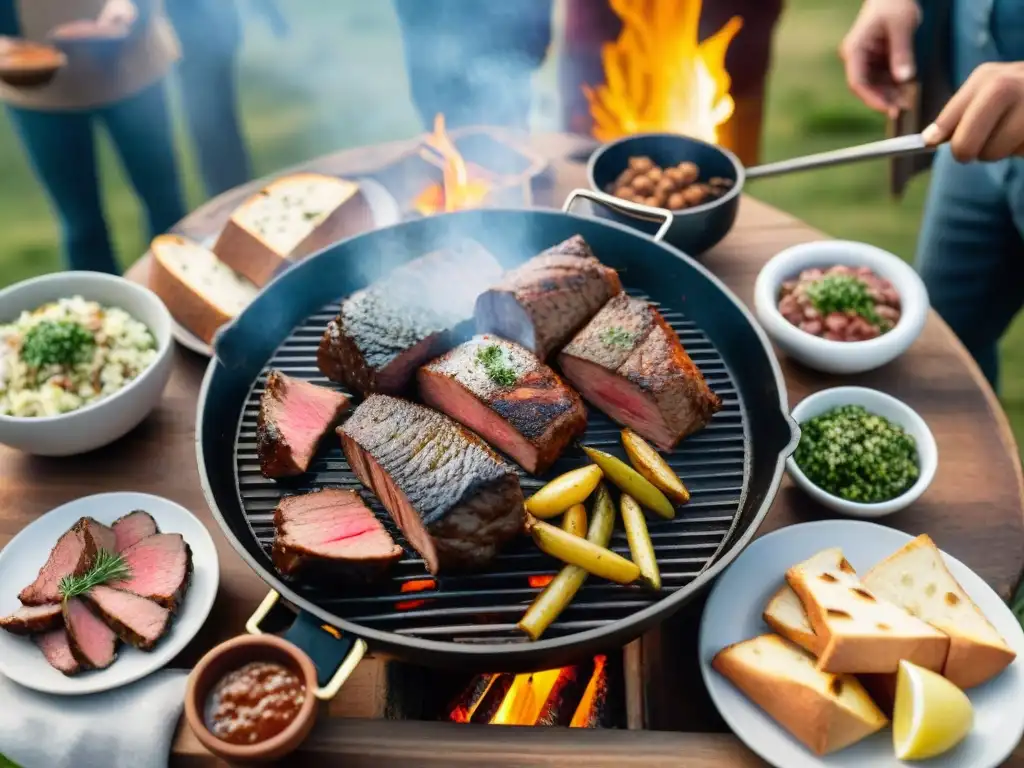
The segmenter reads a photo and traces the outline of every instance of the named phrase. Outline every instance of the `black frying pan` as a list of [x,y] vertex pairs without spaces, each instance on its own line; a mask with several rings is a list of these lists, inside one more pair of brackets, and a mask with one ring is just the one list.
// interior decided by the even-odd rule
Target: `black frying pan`
[[[620,225],[553,210],[491,210],[452,213],[411,221],[348,239],[304,260],[276,278],[239,317],[221,330],[201,388],[197,417],[197,456],[205,497],[233,547],[273,590],[249,626],[254,632],[279,595],[299,610],[298,632],[307,643],[322,622],[338,629],[345,640],[323,676],[328,677],[345,651],[353,649],[346,666],[368,648],[418,663],[506,671],[556,667],[624,644],[660,622],[708,586],[753,538],[779,487],[786,458],[795,446],[799,431],[789,416],[785,384],[768,340],[744,306],[714,275],[674,248]],[[433,588],[411,594],[403,590],[429,576],[411,548],[388,582],[366,592],[333,589],[329,584],[285,581],[276,572],[269,557],[273,509],[281,495],[327,486],[359,488],[334,438],[326,438],[308,474],[287,484],[261,478],[255,456],[254,431],[258,399],[269,367],[326,384],[315,363],[316,345],[339,300],[399,264],[443,245],[451,237],[474,237],[509,267],[574,234],[582,234],[602,262],[617,269],[627,290],[657,303],[725,405],[708,426],[666,457],[691,488],[692,499],[672,521],[650,523],[665,584],[659,595],[590,578],[572,604],[538,642],[528,642],[513,626],[540,589],[531,579],[558,570],[559,564],[539,553],[527,537],[508,546],[488,570],[476,575],[441,577]],[[620,454],[617,426],[592,409],[585,442]],[[550,470],[549,477],[584,463],[583,453],[574,447]],[[524,493],[530,493],[546,479],[523,476]],[[629,553],[622,530],[613,538],[612,549]],[[383,509],[373,500],[375,510],[402,542]],[[567,210],[578,197],[596,197],[579,189],[566,201]],[[669,213],[661,228],[672,226]]]

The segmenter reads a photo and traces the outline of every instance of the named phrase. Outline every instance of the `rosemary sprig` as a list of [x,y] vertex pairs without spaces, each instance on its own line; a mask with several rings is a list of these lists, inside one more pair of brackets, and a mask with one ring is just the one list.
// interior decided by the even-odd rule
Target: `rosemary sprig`
[[59,584],[59,590],[64,600],[75,597],[89,591],[93,587],[112,581],[125,579],[131,576],[131,570],[121,555],[111,553],[106,550],[100,549],[91,568],[81,575],[71,575],[63,577]]

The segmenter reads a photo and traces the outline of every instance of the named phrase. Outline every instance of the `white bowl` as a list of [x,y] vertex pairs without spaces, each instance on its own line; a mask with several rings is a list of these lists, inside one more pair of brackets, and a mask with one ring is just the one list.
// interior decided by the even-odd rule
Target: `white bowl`
[[159,403],[172,370],[173,348],[170,314],[159,298],[147,288],[120,277],[96,272],[73,271],[50,274],[20,282],[0,291],[0,323],[13,322],[22,312],[61,298],[77,296],[108,306],[121,308],[147,326],[157,342],[158,357],[137,377],[121,389],[104,398],[67,413],[49,417],[19,417],[0,415],[0,443],[37,455],[62,456],[78,454],[104,446],[123,436],[141,422]]
[[[872,370],[892,361],[906,351],[919,335],[927,318],[929,301],[925,286],[913,268],[895,255],[871,245],[851,241],[823,240],[790,247],[777,254],[762,268],[755,283],[754,302],[757,318],[770,337],[786,354],[819,371],[836,374],[852,374]],[[855,342],[841,342],[829,340],[804,332],[784,318],[778,309],[779,292],[783,282],[794,278],[802,271],[809,268],[826,268],[837,265],[869,268],[879,276],[890,281],[899,294],[901,302],[901,316],[895,327],[875,339]]]
[[915,440],[918,454],[919,476],[914,485],[901,495],[885,502],[873,503],[852,502],[832,495],[811,482],[797,465],[792,454],[787,460],[787,470],[798,486],[823,505],[839,513],[858,518],[877,518],[902,510],[917,500],[931,483],[937,470],[938,452],[933,434],[923,419],[912,409],[900,400],[874,389],[859,387],[837,387],[818,392],[804,399],[792,409],[791,416],[799,424],[839,406],[848,405],[860,405],[869,412],[883,417],[902,428]]

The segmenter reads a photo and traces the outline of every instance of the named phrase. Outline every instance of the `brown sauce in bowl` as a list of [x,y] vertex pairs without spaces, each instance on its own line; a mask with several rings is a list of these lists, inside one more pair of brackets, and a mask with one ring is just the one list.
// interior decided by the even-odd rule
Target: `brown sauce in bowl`
[[204,718],[207,727],[214,736],[228,743],[242,745],[254,744],[271,738],[285,730],[298,714],[307,695],[303,680],[294,672],[283,665],[271,662],[252,662],[224,676],[214,687],[208,699]]

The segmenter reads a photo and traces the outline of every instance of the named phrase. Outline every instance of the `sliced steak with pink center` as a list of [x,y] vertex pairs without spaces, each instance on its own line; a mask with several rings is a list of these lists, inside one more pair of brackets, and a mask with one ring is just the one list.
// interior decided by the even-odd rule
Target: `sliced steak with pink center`
[[450,346],[450,330],[472,318],[476,298],[501,277],[502,269],[493,256],[474,241],[465,240],[445,249],[433,252],[399,266],[369,287],[352,294],[342,302],[339,314],[329,324],[322,338],[317,359],[320,370],[330,379],[365,394],[376,392],[396,394],[406,389],[418,367]]
[[261,395],[256,434],[258,455],[262,473],[269,479],[299,475],[307,470],[322,437],[339,423],[349,404],[349,399],[342,393],[301,380],[289,377],[277,370],[269,372],[264,391]]
[[533,474],[543,473],[551,466],[571,441],[584,433],[587,425],[586,411],[580,396],[569,387],[547,366],[520,345],[492,336],[477,336],[421,368],[417,374],[420,393],[427,404],[443,412],[472,430]]
[[170,627],[171,612],[153,601],[127,591],[100,585],[93,588],[83,595],[83,599],[95,615],[101,618],[104,623],[112,629],[121,640],[141,650],[150,651]]
[[333,489],[324,490],[282,498],[274,514],[275,534],[272,556],[275,565],[282,574],[292,576],[300,572],[314,572],[355,583],[370,583],[383,575],[404,553],[356,491]]
[[479,569],[491,561],[503,545],[522,531],[524,520],[523,496],[516,471],[476,436],[446,416],[428,408],[386,395],[374,395],[366,399],[338,431],[346,458],[360,481],[375,493],[433,575],[446,571]]
[[106,532],[110,532],[110,540],[114,538],[110,529],[97,523],[90,518],[80,518],[56,543],[33,583],[20,591],[19,599],[24,605],[37,606],[60,602],[59,583],[65,576],[82,574],[88,570],[92,565],[100,545],[96,537],[106,539]]
[[664,450],[670,450],[684,437],[704,427],[721,407],[721,401],[710,389],[699,370],[685,351],[677,335],[652,305],[622,293],[613,298],[562,351],[558,359],[562,372],[587,400],[618,423],[630,428]]
[[576,235],[546,250],[505,275],[502,281],[480,296],[475,307],[476,326],[479,333],[495,335],[516,342],[532,352],[543,361],[564,344],[613,296],[622,290],[617,273],[597,260],[583,237]]
[[70,676],[76,674],[81,670],[81,666],[72,653],[67,632],[62,624],[58,629],[33,637],[34,641],[40,649],[51,666],[64,674]]
[[141,510],[135,510],[115,521],[112,526],[115,536],[115,551],[119,553],[127,549],[143,539],[158,532],[158,527],[156,522],[149,513]]
[[20,635],[38,634],[49,632],[63,625],[62,606],[58,603],[38,606],[23,606],[12,614],[0,619],[0,627],[10,633]]
[[130,571],[130,576],[126,579],[109,583],[110,587],[129,591],[153,601],[174,612],[188,588],[192,567],[190,548],[181,535],[176,533],[160,533],[145,538],[126,550],[121,554]]
[[83,669],[102,669],[112,664],[116,657],[117,637],[113,630],[91,611],[81,599],[76,597],[65,601],[63,605],[64,625],[67,632],[71,653]]

